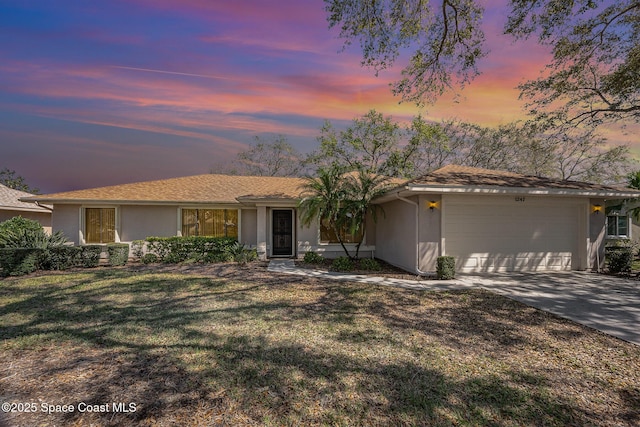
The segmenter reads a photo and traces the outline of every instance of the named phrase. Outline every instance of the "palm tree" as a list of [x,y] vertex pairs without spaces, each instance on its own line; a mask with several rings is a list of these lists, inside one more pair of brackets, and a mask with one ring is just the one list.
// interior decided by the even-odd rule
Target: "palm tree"
[[358,258],[361,245],[364,239],[367,221],[370,212],[374,222],[377,221],[377,211],[380,207],[371,203],[373,199],[383,194],[387,189],[387,183],[390,177],[368,173],[362,170],[357,171],[345,177],[344,185],[347,198],[344,205],[345,220],[349,226],[349,231],[354,234],[361,230],[360,236],[356,244],[355,253],[354,258]]
[[[344,174],[342,169],[333,167],[326,169],[320,169],[316,178],[308,177],[306,182],[303,186],[303,197],[298,206],[301,214],[301,220],[304,225],[308,226],[319,220],[326,220],[337,238],[346,255],[351,259],[357,259],[364,236],[368,214],[372,213],[374,221],[376,220],[376,209],[371,203],[372,199],[383,193],[385,189],[384,184],[388,178],[378,175],[374,175],[361,170],[348,174]],[[358,236],[356,243],[355,254],[352,256],[346,246],[343,237],[343,231],[346,226],[351,234]]]

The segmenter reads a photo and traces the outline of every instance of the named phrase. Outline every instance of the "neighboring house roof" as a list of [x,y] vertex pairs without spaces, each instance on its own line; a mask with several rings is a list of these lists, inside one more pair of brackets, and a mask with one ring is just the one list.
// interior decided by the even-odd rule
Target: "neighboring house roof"
[[152,203],[238,204],[242,198],[277,199],[296,199],[300,193],[300,187],[305,181],[301,178],[252,176],[236,176],[213,174],[200,175],[118,185],[29,197],[24,200],[37,200],[41,202],[58,203]]
[[25,202],[20,200],[20,199],[33,196],[32,194],[10,188],[4,185],[0,184],[0,210],[24,211],[27,212],[39,212],[50,213],[52,209],[40,206],[39,206],[32,202]]
[[409,181],[391,190],[382,198],[387,199],[397,193],[463,193],[467,192],[484,193],[552,194],[597,197],[610,197],[617,198],[640,197],[640,191],[630,189],[576,181],[555,179],[494,170],[454,165],[449,165],[417,178]]

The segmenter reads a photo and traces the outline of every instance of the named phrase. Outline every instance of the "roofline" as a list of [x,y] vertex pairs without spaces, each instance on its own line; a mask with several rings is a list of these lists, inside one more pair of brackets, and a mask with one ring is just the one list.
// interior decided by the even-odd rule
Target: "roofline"
[[640,197],[640,191],[602,190],[593,190],[550,188],[509,187],[487,186],[444,186],[422,185],[407,185],[402,187],[397,187],[391,191],[377,198],[376,202],[386,201],[391,199],[396,194],[404,193],[405,195],[430,193],[431,194],[463,194],[467,193],[482,194],[507,195],[538,195],[561,196],[612,198],[620,199]]
[[51,211],[45,208],[37,207],[29,208],[31,207],[22,207],[14,206],[2,205],[1,207],[0,205],[0,210],[11,211],[37,212],[38,213],[51,213]]
[[214,204],[241,205],[237,200],[228,201],[214,200],[201,201],[203,200],[129,200],[107,199],[66,199],[44,198],[33,199],[29,198],[24,201],[33,201],[42,202],[50,204],[106,204],[129,205],[183,205],[187,204],[192,205],[209,205]]

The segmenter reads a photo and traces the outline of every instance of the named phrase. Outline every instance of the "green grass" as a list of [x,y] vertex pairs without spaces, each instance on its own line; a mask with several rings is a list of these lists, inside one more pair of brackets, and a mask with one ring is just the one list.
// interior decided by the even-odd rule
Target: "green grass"
[[0,280],[0,401],[44,401],[54,404],[136,402],[136,413],[4,414],[10,425],[58,424],[139,425],[221,424],[238,425],[499,425],[631,425],[640,422],[640,353],[637,347],[484,291],[431,293],[275,276],[245,272],[217,277],[190,274],[140,273],[118,268]]

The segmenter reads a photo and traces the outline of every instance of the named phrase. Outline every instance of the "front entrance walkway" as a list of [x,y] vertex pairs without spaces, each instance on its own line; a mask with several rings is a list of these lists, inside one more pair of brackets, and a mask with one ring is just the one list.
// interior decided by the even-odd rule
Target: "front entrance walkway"
[[598,330],[636,344],[640,346],[640,281],[584,272],[512,273],[497,273],[478,275],[460,274],[457,279],[448,281],[429,280],[418,281],[319,271],[297,268],[291,259],[271,260],[269,267],[269,271],[312,277],[363,283],[369,283],[418,290],[458,290],[482,288]]

